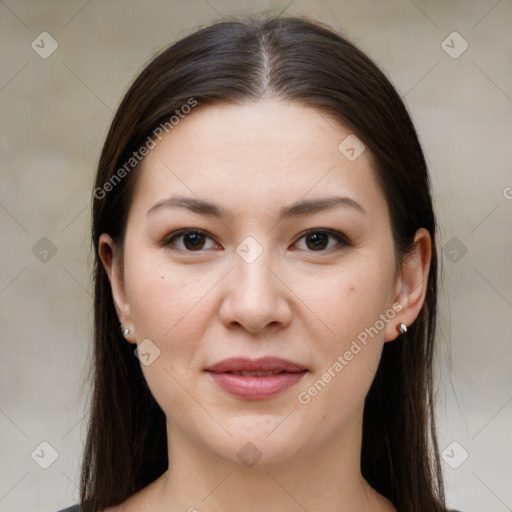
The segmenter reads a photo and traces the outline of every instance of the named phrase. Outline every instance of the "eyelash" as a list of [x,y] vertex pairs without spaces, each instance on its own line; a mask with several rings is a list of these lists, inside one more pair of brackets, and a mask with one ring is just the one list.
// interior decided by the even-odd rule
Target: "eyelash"
[[[329,253],[336,250],[339,250],[343,247],[350,246],[351,244],[348,238],[342,233],[334,230],[322,228],[312,228],[300,234],[300,235],[294,243],[293,245],[295,245],[301,240],[313,234],[323,234],[333,238],[336,242],[336,246],[327,249],[315,250],[305,250],[308,252],[315,253],[313,252]],[[195,251],[181,248],[176,248],[174,245],[175,240],[191,234],[195,234],[204,236],[212,241],[217,245],[219,245],[208,233],[200,229],[184,229],[173,233],[164,241],[164,245],[172,250],[190,253],[198,252],[211,249],[200,249]]]

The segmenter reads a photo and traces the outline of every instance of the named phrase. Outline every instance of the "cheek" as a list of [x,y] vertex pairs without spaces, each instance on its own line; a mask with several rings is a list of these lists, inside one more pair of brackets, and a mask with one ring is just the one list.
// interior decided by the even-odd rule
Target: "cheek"
[[[330,410],[340,411],[349,418],[354,413],[364,406],[364,399],[370,387],[379,364],[387,325],[395,321],[396,312],[391,306],[390,302],[393,279],[394,262],[393,255],[381,251],[381,257],[359,258],[353,261],[329,281],[328,291],[316,290],[316,298],[322,318],[334,332],[324,343],[318,343],[317,347],[321,354],[321,364],[312,387],[305,390],[304,401],[316,401],[317,413],[322,414],[322,404],[327,404]],[[334,415],[325,421],[334,429],[339,420],[338,416]],[[315,410],[315,404],[311,410]]]
[[376,291],[374,287],[369,288],[360,280],[348,279],[332,285],[330,297],[324,297],[324,302],[319,302],[319,314],[332,331],[330,336],[319,336],[314,342],[317,359],[313,374],[306,384],[299,389],[298,402],[305,406],[304,413],[311,419],[320,417],[326,432],[335,435],[339,430],[340,426],[358,418],[380,362],[384,339],[385,330],[381,327],[385,325],[380,315],[386,311],[385,302],[385,288]]
[[129,298],[131,315],[138,342],[148,339],[158,347],[159,355],[150,365],[141,365],[143,374],[154,397],[164,411],[182,410],[185,404],[190,407],[190,397],[184,389],[190,387],[191,369],[197,366],[196,357],[201,340],[210,321],[212,306],[206,293],[216,282],[213,276],[207,276],[191,278],[190,273],[185,267],[178,270],[165,261],[154,262],[159,259],[150,254],[145,255],[132,253],[132,257],[125,262],[127,291]]
[[308,389],[301,388],[304,393],[302,403],[316,401],[316,413],[322,414],[322,404],[332,405],[339,411],[344,411],[349,414],[362,406],[379,364],[387,325],[391,322],[396,314],[389,304],[390,294],[393,277],[393,255],[386,259],[360,257],[351,261],[331,275],[325,282],[309,287],[307,302],[319,318],[317,324],[329,325],[329,335],[318,336],[314,343],[317,360],[313,382],[308,382]]
[[[391,294],[392,272],[381,271],[378,267],[373,270],[363,265],[348,266],[320,280],[310,280],[306,283],[297,282],[295,288],[306,303],[316,315],[319,327],[323,325],[329,328],[325,346],[327,351],[338,350],[343,350],[346,344],[371,327],[379,320],[381,314],[385,314],[390,306],[389,302]],[[377,327],[383,337],[385,335],[380,322]]]
[[144,253],[132,251],[125,263],[126,275],[126,289],[129,302],[131,315],[138,338],[142,339],[147,338],[166,344],[182,342],[184,326],[190,326],[190,322],[183,321],[198,314],[205,284],[199,278],[193,279],[188,274],[186,268],[177,269],[162,257],[156,256],[150,251]]

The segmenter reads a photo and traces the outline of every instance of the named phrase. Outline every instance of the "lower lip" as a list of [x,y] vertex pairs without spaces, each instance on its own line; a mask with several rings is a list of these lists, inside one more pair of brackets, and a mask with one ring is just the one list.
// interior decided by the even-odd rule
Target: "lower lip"
[[267,376],[245,376],[226,373],[219,373],[209,372],[216,383],[225,391],[236,397],[247,399],[257,400],[269,398],[273,397],[283,392],[299,382],[306,372],[306,370],[299,372],[284,372],[279,374]]

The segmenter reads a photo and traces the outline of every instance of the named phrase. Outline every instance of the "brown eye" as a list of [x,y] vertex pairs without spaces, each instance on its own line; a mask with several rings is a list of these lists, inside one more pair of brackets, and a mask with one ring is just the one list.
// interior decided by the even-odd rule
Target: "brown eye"
[[331,230],[319,229],[313,229],[315,230],[310,230],[301,236],[294,245],[294,248],[314,252],[327,252],[333,250],[340,249],[345,246],[349,246],[350,244],[349,240],[343,233]]
[[197,233],[191,233],[183,235],[183,242],[185,247],[189,250],[195,250],[202,249],[205,243],[205,239],[204,235]]
[[215,248],[219,248],[218,244],[213,241],[211,237],[200,231],[194,230],[183,230],[172,235],[165,244],[167,246],[173,249],[189,252],[193,252]]
[[329,240],[329,236],[324,233],[320,232],[305,236],[308,249],[315,250],[323,250],[328,244]]

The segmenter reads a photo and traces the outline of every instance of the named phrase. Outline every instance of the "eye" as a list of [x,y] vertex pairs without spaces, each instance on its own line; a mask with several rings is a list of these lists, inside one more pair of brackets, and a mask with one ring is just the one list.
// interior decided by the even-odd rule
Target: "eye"
[[294,247],[301,250],[316,251],[316,252],[327,251],[349,245],[349,241],[345,235],[337,231],[322,229],[310,229],[295,242]]
[[191,252],[195,252],[203,250],[214,249],[220,248],[220,246],[209,236],[201,230],[189,229],[187,230],[182,230],[172,234],[166,241],[165,245],[173,249]]

